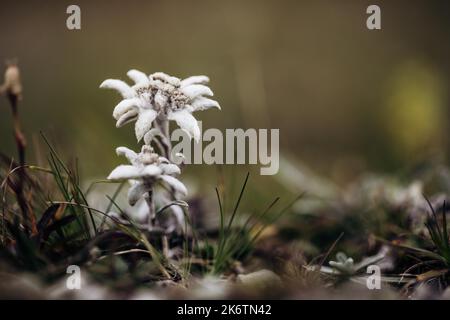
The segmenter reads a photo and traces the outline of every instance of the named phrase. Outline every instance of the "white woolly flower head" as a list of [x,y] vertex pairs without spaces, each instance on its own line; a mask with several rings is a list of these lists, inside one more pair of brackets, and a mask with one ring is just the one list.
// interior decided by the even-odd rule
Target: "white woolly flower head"
[[169,162],[166,158],[160,156],[152,150],[154,149],[147,145],[143,145],[140,153],[137,153],[125,147],[120,147],[116,149],[117,154],[125,156],[131,165],[120,165],[111,172],[107,179],[117,181],[130,180],[131,186],[128,192],[128,200],[130,205],[134,205],[140,198],[144,197],[147,193],[152,191],[156,184],[159,183],[168,186],[177,192],[183,195],[187,195],[187,190],[183,183],[176,179],[173,175],[179,174],[180,170],[178,166]]
[[209,98],[213,93],[209,87],[205,85],[210,79],[206,76],[193,76],[182,80],[176,77],[170,76],[161,72],[157,72],[148,76],[140,71],[132,69],[126,74],[136,83],[132,86],[130,86],[122,80],[108,79],[103,82],[99,87],[106,88],[115,89],[122,95],[123,99],[115,108],[113,112],[113,116],[117,121],[116,126],[120,127],[130,122],[135,121],[135,132],[138,142],[151,130],[154,120],[158,117],[176,122],[180,128],[187,132],[191,138],[192,136],[197,142],[200,137],[200,130],[197,121],[192,115],[193,112],[204,110],[214,107],[220,109],[218,102]]

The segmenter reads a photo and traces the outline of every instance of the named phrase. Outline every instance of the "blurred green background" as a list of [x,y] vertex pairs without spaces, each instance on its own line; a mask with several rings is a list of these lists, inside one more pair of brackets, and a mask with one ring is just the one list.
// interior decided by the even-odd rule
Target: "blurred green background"
[[[73,2],[61,1],[2,1],[0,5],[0,62],[13,56],[19,59],[24,87],[24,100],[20,107],[21,117],[30,147],[29,157],[35,159],[37,151],[34,141],[39,141],[39,131],[43,130],[66,156],[78,157],[83,175],[89,177],[104,178],[121,160],[113,153],[116,146],[124,145],[137,149],[132,126],[116,129],[111,113],[119,98],[114,92],[97,89],[105,78],[126,78],[127,69],[135,68],[149,73],[161,71],[181,77],[206,73],[211,79],[211,87],[223,111],[212,110],[196,114],[206,128],[280,128],[280,149],[282,154],[339,183],[346,183],[365,171],[396,171],[417,158],[445,157],[450,146],[448,140],[450,53],[450,1],[375,1],[382,9],[382,31],[369,31],[366,27],[366,7],[374,1],[309,1],[75,1],[81,8],[82,30],[69,32],[66,27],[66,8]],[[15,154],[9,106],[3,97],[0,101],[0,150],[11,155]],[[203,165],[187,168],[187,174],[201,173],[216,182],[216,176],[207,174],[215,169]]]

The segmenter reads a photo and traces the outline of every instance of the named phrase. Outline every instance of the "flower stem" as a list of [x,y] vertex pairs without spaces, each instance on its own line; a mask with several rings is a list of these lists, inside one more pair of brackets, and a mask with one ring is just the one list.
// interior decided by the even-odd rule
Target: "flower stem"
[[36,219],[29,202],[31,195],[26,193],[24,183],[27,179],[27,175],[25,171],[25,159],[26,139],[21,129],[18,108],[19,95],[9,91],[8,90],[7,95],[11,107],[13,120],[14,134],[18,152],[19,162],[17,166],[18,170],[19,179],[17,179],[15,192],[20,209],[21,209],[24,221],[24,225],[30,224],[31,228],[31,234],[37,234]]
[[166,138],[164,139],[160,139],[161,143],[164,147],[164,156],[168,159],[170,159],[172,147],[171,145],[169,127],[169,123],[168,119],[162,117],[157,119],[157,122],[162,135]]
[[149,209],[148,226],[150,232],[155,225],[156,220],[155,207],[153,194],[153,190],[150,190],[148,193],[147,197],[145,197]]
[[8,92],[8,97],[11,107],[13,119],[14,133],[18,152],[19,158],[19,163],[22,167],[25,163],[25,156],[26,140],[24,135],[21,130],[18,111],[18,96],[11,92]]

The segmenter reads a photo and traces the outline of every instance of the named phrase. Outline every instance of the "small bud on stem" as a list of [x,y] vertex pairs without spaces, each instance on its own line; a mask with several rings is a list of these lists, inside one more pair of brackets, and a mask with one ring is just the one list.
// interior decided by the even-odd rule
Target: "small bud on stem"
[[18,108],[18,102],[22,100],[22,85],[20,79],[20,72],[16,60],[8,60],[6,63],[6,69],[4,77],[4,83],[0,87],[0,95],[6,94],[10,104],[12,112],[14,132],[19,161],[16,167],[19,167],[18,172],[19,177],[15,185],[15,191],[18,203],[21,209],[25,226],[28,221],[31,227],[31,234],[37,234],[36,219],[29,203],[29,194],[27,197],[24,186],[27,176],[25,171],[23,168],[25,165],[26,138],[21,129]]

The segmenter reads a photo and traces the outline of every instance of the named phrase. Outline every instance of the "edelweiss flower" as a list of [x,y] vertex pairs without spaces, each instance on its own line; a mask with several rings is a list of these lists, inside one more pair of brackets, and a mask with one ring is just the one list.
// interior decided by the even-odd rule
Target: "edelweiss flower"
[[200,139],[200,130],[197,121],[192,115],[193,112],[208,109],[212,107],[220,108],[217,101],[210,99],[204,96],[213,96],[211,89],[203,84],[209,82],[209,78],[205,76],[193,76],[183,80],[173,77],[161,72],[154,73],[147,77],[144,73],[136,70],[130,70],[127,74],[136,84],[131,86],[121,80],[109,79],[104,81],[99,88],[106,88],[115,89],[122,95],[123,99],[114,109],[113,116],[117,121],[116,126],[120,127],[129,122],[136,121],[135,128],[135,132],[138,142],[142,139],[146,133],[150,131],[153,122],[158,116],[168,120],[174,120],[180,128],[184,130],[197,141]]
[[147,145],[143,145],[141,153],[137,153],[125,147],[120,147],[115,150],[118,155],[124,155],[132,165],[120,165],[111,172],[107,179],[118,181],[129,180],[132,185],[128,192],[128,200],[130,205],[134,205],[142,197],[147,193],[152,191],[156,183],[160,183],[165,184],[171,187],[177,192],[183,195],[187,195],[187,190],[182,182],[171,175],[180,174],[180,168],[174,164],[169,163],[167,159],[153,152],[153,148]]

